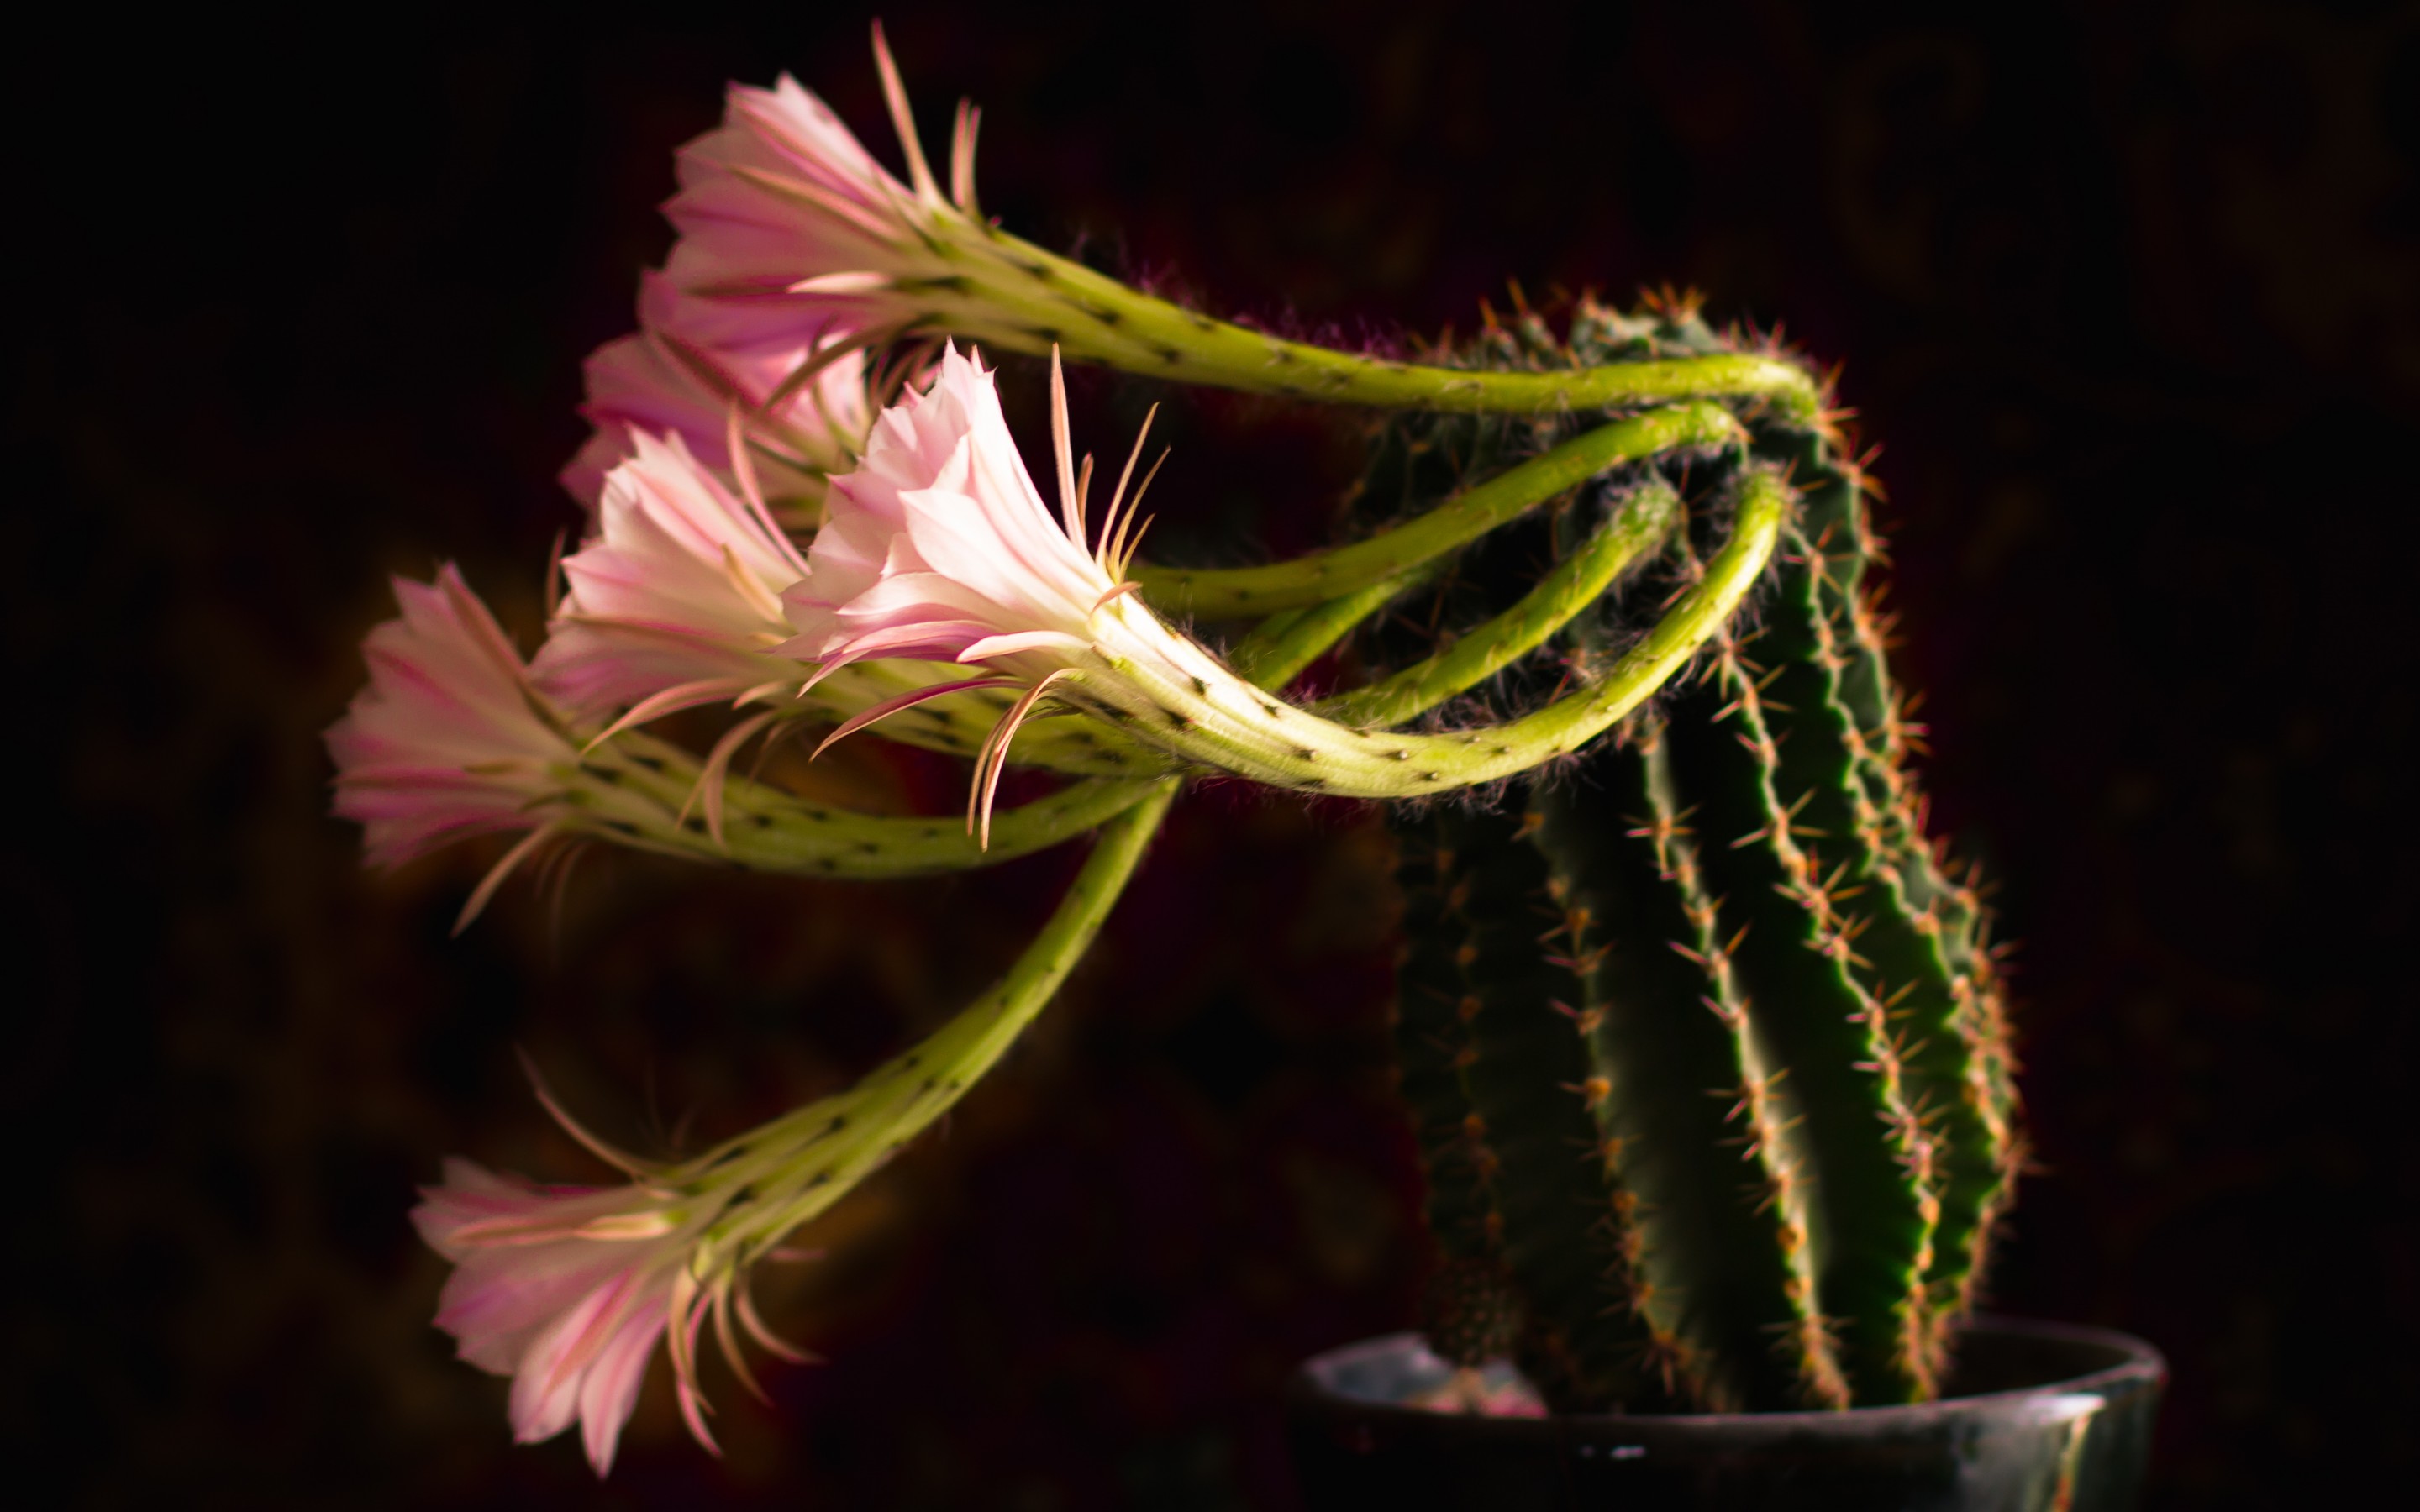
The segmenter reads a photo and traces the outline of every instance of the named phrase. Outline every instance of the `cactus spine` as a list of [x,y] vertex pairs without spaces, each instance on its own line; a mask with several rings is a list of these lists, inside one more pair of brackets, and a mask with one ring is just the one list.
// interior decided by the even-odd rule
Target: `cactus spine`
[[[1934,1394],[2021,1154],[2006,1023],[1974,891],[1951,880],[1924,833],[1923,808],[1905,765],[1911,736],[1883,654],[1885,622],[1862,579],[1879,548],[1865,517],[1862,481],[1819,420],[1774,408],[1748,414],[1749,445],[1717,458],[1645,458],[1606,492],[1676,486],[1699,517],[1676,535],[1660,571],[1676,592],[1696,579],[1704,517],[1730,510],[1759,477],[1786,474],[1798,495],[1761,596],[1612,742],[1500,811],[1397,814],[1408,938],[1397,1020],[1404,1081],[1432,1168],[1431,1227],[1459,1277],[1430,1329],[1439,1350],[1468,1364],[1474,1334],[1452,1313],[1483,1305],[1518,1319],[1517,1352],[1551,1400],[1563,1407],[1736,1411],[1922,1400]],[[1668,305],[1628,318],[1586,306],[1564,343],[1531,316],[1488,332],[1470,362],[1522,368],[1708,354],[1730,348],[1689,312]],[[1404,453],[1481,455],[1511,443],[1481,421],[1442,420]],[[1584,664],[1611,651],[1612,625],[1575,620],[1573,657]],[[1471,1275],[1500,1294],[1473,1304]]]

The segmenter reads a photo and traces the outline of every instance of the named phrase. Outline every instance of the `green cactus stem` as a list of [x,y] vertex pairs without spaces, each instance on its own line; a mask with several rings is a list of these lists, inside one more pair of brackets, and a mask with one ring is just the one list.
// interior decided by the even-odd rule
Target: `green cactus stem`
[[1417,900],[1399,994],[1404,1080],[1431,1161],[1430,1223],[1449,1254],[1507,1278],[1524,1302],[1515,1334],[1519,1358],[1553,1405],[1580,1410],[1609,1399],[1643,1406],[1661,1397],[1666,1374],[1631,1299],[1625,1254],[1633,1200],[1617,1180],[1590,1109],[1602,1094],[1591,1077],[1584,1037],[1574,1030],[1585,988],[1570,958],[1539,949],[1560,921],[1544,859],[1511,818],[1443,811],[1396,824],[1409,895]]
[[1615,580],[1668,535],[1681,517],[1680,500],[1668,486],[1657,478],[1635,491],[1581,546],[1550,569],[1518,603],[1423,661],[1318,705],[1315,712],[1341,724],[1375,728],[1401,725],[1491,678],[1548,641],[1612,588]]
[[1372,732],[1341,725],[1266,698],[1206,657],[1185,682],[1160,669],[1116,657],[1070,680],[1068,700],[1092,706],[1139,738],[1199,765],[1273,784],[1353,797],[1393,798],[1424,795],[1511,778],[1577,750],[1632,712],[1714,636],[1762,573],[1790,504],[1789,489],[1773,473],[1759,470],[1742,474],[1730,537],[1696,579],[1642,639],[1578,689],[1527,716],[1494,725],[1439,734]]
[[[1432,1160],[1431,1217],[1452,1274],[1505,1292],[1480,1311],[1523,1319],[1524,1359],[1563,1403],[1747,1410],[1920,1400],[1935,1392],[2022,1156],[2005,1011],[1973,888],[1953,881],[1924,833],[1922,803],[1905,764],[1914,738],[1882,650],[1885,625],[1862,580],[1875,551],[1857,477],[1821,425],[1776,408],[1748,416],[1751,463],[1724,453],[1696,460],[1699,488],[1745,490],[1724,469],[1784,469],[1799,490],[1752,614],[1709,636],[1695,675],[1672,682],[1615,745],[1531,795],[1527,818],[1399,819],[1408,935],[1398,1019],[1406,1092]],[[1485,333],[1472,360],[1544,365],[1719,350],[1724,340],[1677,306],[1630,317],[1588,306],[1562,347],[1531,316]],[[1575,1085],[1593,1121],[1594,1159],[1544,1158],[1495,1134],[1481,1024],[1542,1024],[1559,1004],[1570,1044],[1524,1046],[1529,1119],[1548,1118]],[[1611,1211],[1612,1252],[1584,1310],[1568,1280],[1514,1263],[1512,1211]],[[1438,857],[1499,845],[1515,832],[1538,851],[1560,920],[1524,953],[1472,952],[1472,921],[1535,903],[1537,886],[1506,861],[1449,865]],[[1600,1327],[1622,1332],[1641,1370],[1592,1376],[1538,1356],[1536,1340]],[[1467,455],[1518,437],[1436,423],[1414,456]],[[1565,625],[1583,665],[1616,633],[1601,615]],[[1668,569],[1677,588],[1698,580],[1695,539],[1677,539]],[[1440,1007],[1451,992],[1484,1010],[1460,1016]],[[1603,1261],[1605,1242],[1567,1246]]]
[[793,1228],[817,1216],[945,1114],[989,1070],[1047,1003],[1084,953],[1138,866],[1176,793],[1174,783],[1163,783],[1104,825],[1085,863],[1047,922],[997,985],[930,1037],[878,1067],[844,1093],[805,1105],[775,1121],[650,1178],[667,1189],[739,1190],[699,1246],[699,1268],[727,1263],[745,1268],[775,1248]]
[[1628,1294],[1686,1400],[1708,1410],[1845,1405],[1850,1396],[1817,1305],[1810,1189],[1789,1155],[1786,1105],[1777,1095],[1778,1069],[1751,1029],[1749,1011],[1674,784],[1670,746],[1660,719],[1640,720],[1623,748],[1600,754],[1582,779],[1535,795],[1535,839],[1555,876],[1568,944],[1585,983],[1574,1029],[1584,1042],[1608,1176],[1633,1197],[1624,1211]]
[[1692,403],[1647,412],[1591,429],[1481,484],[1403,525],[1366,539],[1282,563],[1235,569],[1175,569],[1139,565],[1134,573],[1150,603],[1168,613],[1214,620],[1306,607],[1404,573],[1464,547],[1545,502],[1623,465],[1682,450],[1719,448],[1744,439],[1737,421],[1716,404]]
[[[1807,491],[1805,511],[1786,538],[1791,568],[1757,651],[1776,666],[1765,716],[1782,752],[1780,781],[1787,792],[1805,795],[1796,824],[1814,869],[1832,877],[1829,901],[1854,943],[1844,958],[1870,999],[1885,1005],[1908,1107],[1922,1124],[1908,1139],[1923,1144],[1939,1209],[1923,1282],[1932,1294],[1918,1316],[1953,1315],[1966,1301],[1979,1256],[1979,1242],[2006,1180],[2009,1122],[1987,1067],[1992,1035],[1965,1011],[1969,990],[1943,947],[1968,935],[1915,903],[1925,881],[1910,886],[1907,836],[1920,836],[1920,822],[1888,807],[1910,800],[1903,779],[1879,804],[1870,782],[1874,764],[1848,693],[1854,633],[1844,611],[1855,590],[1834,576],[1862,564],[1858,552],[1826,550],[1824,542],[1848,539],[1858,527],[1854,482],[1838,476]],[[1912,1341],[1927,1373],[1941,1367],[1942,1339],[1923,1335]]]
[[1752,672],[1733,645],[1718,640],[1710,685],[1726,702],[1709,717],[1675,719],[1671,729],[1675,768],[1688,775],[1707,887],[1718,899],[1717,918],[1741,933],[1728,952],[1748,1009],[1749,1030],[1781,1073],[1773,1092],[1783,1103],[1783,1155],[1813,1191],[1809,1237],[1822,1312],[1838,1340],[1840,1364],[1856,1401],[1919,1400],[1931,1387],[1916,1349],[1924,1319],[1922,1282],[1936,1218],[1930,1146],[1912,1115],[1898,1048],[1880,1002],[1863,988],[1849,964],[1854,943],[1795,828],[1801,805],[1784,794],[1780,753]]

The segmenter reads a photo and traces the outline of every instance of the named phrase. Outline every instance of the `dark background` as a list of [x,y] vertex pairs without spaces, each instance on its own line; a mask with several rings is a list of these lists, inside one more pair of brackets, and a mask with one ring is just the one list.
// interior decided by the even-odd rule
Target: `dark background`
[[[1180,813],[1092,965],[1006,1070],[817,1236],[827,1259],[761,1280],[767,1313],[832,1362],[773,1371],[770,1411],[710,1373],[730,1457],[715,1464],[682,1439],[659,1371],[601,1491],[570,1441],[510,1447],[500,1383],[458,1364],[427,1320],[443,1267],[409,1232],[411,1192],[449,1150],[564,1180],[599,1178],[525,1095],[519,1044],[610,1134],[653,1147],[730,1132],[866,1065],[987,980],[1048,904],[1063,858],[943,884],[837,888],[607,857],[581,875],[559,923],[522,887],[459,941],[445,929],[492,848],[365,876],[354,830],[326,819],[321,730],[362,680],[357,638],[391,609],[383,577],[455,559],[530,644],[547,543],[576,516],[550,477],[577,443],[578,359],[628,326],[635,272],[665,251],[671,147],[714,122],[721,83],[793,69],[888,153],[859,9],[799,5],[537,15],[70,16],[13,42],[4,606],[21,808],[0,881],[12,1035],[0,1066],[13,1133],[3,1424],[92,1505],[1286,1506],[1272,1395],[1295,1358],[1407,1321],[1420,1270],[1414,1152],[1388,1095],[1386,848],[1365,812],[1214,796]],[[2384,4],[2009,6],[2003,21],[1792,6],[1094,5],[1025,19],[996,6],[890,5],[889,24],[933,140],[960,93],[984,104],[983,196],[1012,230],[1178,285],[1214,309],[1357,333],[1432,332],[1503,289],[1697,284],[1718,316],[1787,322],[1882,440],[1909,679],[1929,692],[1938,822],[2002,884],[2041,1159],[1994,1287],[2005,1310],[2125,1326],[2160,1343],[2176,1366],[2152,1505],[2320,1504],[2365,1477],[2411,1477],[2420,1389],[2420,1208],[2409,980],[2388,957],[2412,932],[2414,442],[2420,442],[2420,8]],[[1208,402],[1161,487],[1170,517],[1295,536],[1353,472],[1351,440],[1249,403]],[[861,761],[823,779],[948,803],[954,772]]]

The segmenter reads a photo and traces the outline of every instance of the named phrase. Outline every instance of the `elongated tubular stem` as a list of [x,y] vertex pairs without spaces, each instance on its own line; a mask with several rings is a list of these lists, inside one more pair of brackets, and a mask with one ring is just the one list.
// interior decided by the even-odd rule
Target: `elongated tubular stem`
[[1317,713],[1338,723],[1378,729],[1401,724],[1485,681],[1548,640],[1606,592],[1625,569],[1667,537],[1682,515],[1678,495],[1659,481],[1635,494],[1577,549],[1556,565],[1512,608],[1462,637],[1452,646],[1390,676],[1316,705]]
[[955,332],[1039,356],[1058,343],[1069,360],[1102,363],[1158,378],[1281,396],[1385,408],[1511,413],[1562,413],[1695,398],[1761,400],[1794,417],[1811,417],[1820,404],[1817,384],[1804,370],[1779,358],[1736,354],[1532,372],[1480,371],[1432,366],[1338,351],[1258,332],[1179,307],[947,208],[931,211],[930,235],[921,249],[930,270],[895,277],[894,296],[915,330]]
[[[669,1188],[690,1187],[726,1209],[708,1236],[708,1244],[740,1247],[743,1265],[772,1246],[790,1228],[819,1212],[942,1113],[992,1064],[1049,998],[1096,933],[1178,790],[1178,779],[1130,784],[1143,791],[1105,824],[1094,852],[1048,923],[1000,984],[930,1038],[834,1097],[817,1100],[651,1179]],[[1356,623],[1340,615],[1309,615],[1267,629],[1267,668],[1299,670]]]
[[[1135,741],[1122,732],[1091,719],[1036,717],[1026,722],[1011,744],[1010,762],[1075,776],[1102,776],[1142,779],[1169,774],[1176,765],[1164,751]],[[879,727],[884,738],[972,759],[989,731],[1015,702],[1015,695],[981,690],[943,696],[892,717]],[[815,686],[806,702],[843,718],[886,700],[915,689],[963,678],[968,670],[949,663],[872,659],[839,669]]]
[[1762,574],[1792,501],[1788,489],[1773,472],[1760,471],[1745,477],[1731,537],[1683,597],[1601,678],[1528,716],[1497,725],[1433,735],[1363,731],[1270,700],[1202,653],[1172,668],[1096,650],[1101,668],[1068,685],[1070,700],[1092,703],[1138,736],[1194,763],[1275,785],[1356,797],[1400,798],[1437,793],[1512,777],[1578,748],[1639,706],[1717,630]]
[[664,1185],[746,1190],[750,1200],[733,1202],[706,1235],[705,1244],[735,1251],[736,1263],[745,1265],[774,1246],[791,1228],[817,1215],[944,1113],[993,1065],[1047,1003],[1093,941],[1163,820],[1179,784],[1163,779],[1142,799],[1105,825],[1085,864],[1047,922],[998,984],[928,1039],[879,1067],[845,1094],[809,1104],[660,1176]]
[[1236,642],[1227,653],[1234,669],[1259,688],[1274,690],[1284,687],[1390,599],[1417,586],[1432,574],[1425,568],[1380,581],[1312,608],[1275,615]]
[[579,765],[559,770],[568,825],[631,847],[769,872],[868,879],[923,875],[991,865],[1073,840],[1140,801],[1156,788],[1149,779],[1090,779],[994,815],[990,848],[986,852],[948,818],[875,815],[794,796],[766,784],[731,777],[722,794],[725,844],[718,845],[698,821],[683,822],[679,810],[694,787],[699,764],[685,751],[652,738],[625,733],[593,750]]
[[[1404,574],[1352,590],[1334,599],[1274,615],[1240,639],[1230,650],[1229,660],[1244,678],[1264,688],[1281,688],[1385,603],[1432,577],[1439,565],[1434,560]],[[1177,765],[1167,752],[1093,718],[1036,717],[1020,728],[1011,745],[1009,763],[1075,775],[1147,778],[1168,774]],[[943,697],[892,717],[881,727],[884,737],[971,758],[985,734],[1014,702],[1013,696],[972,692]],[[947,664],[884,660],[852,664],[818,683],[810,699],[828,712],[845,715],[908,690],[962,675],[962,670]]]
[[[765,872],[862,879],[913,876],[990,865],[1060,844],[1101,825],[1157,791],[1156,778],[1088,779],[994,815],[988,851],[945,818],[869,814],[795,796],[766,784],[733,776],[723,787],[724,843],[718,845],[701,820],[682,816],[700,775],[698,761],[676,746],[636,731],[625,731],[594,747],[579,764],[555,769],[560,790],[545,806],[566,827],[635,848]],[[1275,618],[1246,638],[1259,683],[1280,687],[1410,579],[1385,583],[1311,610]],[[1166,777],[1170,764],[1163,752],[1135,746],[1146,770]],[[1085,719],[1070,720],[1098,732],[1104,747],[1126,744],[1117,731]],[[879,665],[922,670],[923,664],[887,663]]]
[[1136,567],[1146,598],[1163,612],[1212,620],[1308,607],[1387,579],[1449,553],[1614,468],[1670,451],[1734,444],[1744,434],[1737,421],[1718,405],[1693,401],[1632,416],[1594,428],[1467,490],[1427,513],[1371,538],[1281,563],[1238,569],[1191,570]]

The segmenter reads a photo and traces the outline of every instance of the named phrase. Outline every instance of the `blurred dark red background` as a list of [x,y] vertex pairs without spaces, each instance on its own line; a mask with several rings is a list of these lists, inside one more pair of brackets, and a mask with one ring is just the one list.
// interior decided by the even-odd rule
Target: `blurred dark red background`
[[[946,883],[842,888],[615,859],[584,873],[558,925],[520,889],[459,941],[445,929],[491,850],[365,876],[354,831],[327,819],[319,732],[350,696],[388,575],[456,559],[529,643],[548,542],[576,517],[550,479],[578,441],[578,359],[628,326],[635,273],[665,251],[671,147],[713,123],[721,83],[794,70],[886,151],[861,8],[800,6],[508,12],[53,17],[14,43],[5,644],[24,756],[1,890],[15,1033],[0,1076],[15,1134],[4,1431],[92,1505],[1286,1507],[1273,1393],[1301,1354],[1407,1322],[1421,1264],[1413,1150],[1388,1096],[1387,856],[1366,812],[1213,795],[1181,813],[1080,980],[993,1084],[820,1233],[826,1260],[763,1279],[766,1311],[831,1363],[774,1372],[769,1411],[713,1375],[729,1458],[694,1451],[656,1380],[603,1489],[568,1442],[512,1448],[499,1383],[458,1364],[427,1320],[442,1271],[404,1217],[447,1151],[563,1180],[599,1177],[529,1101],[513,1053],[525,1045],[603,1129],[642,1145],[730,1132],[866,1065],[985,981],[1048,903],[1063,857]],[[2420,440],[2420,7],[2366,3],[1848,8],[1805,6],[1084,5],[1040,13],[896,2],[886,16],[931,130],[961,93],[985,105],[983,195],[1012,230],[1185,288],[1212,308],[1345,332],[1432,332],[1503,289],[1697,284],[1717,315],[1776,322],[1829,363],[1884,453],[1909,678],[1928,692],[1938,819],[2002,884],[2041,1155],[1994,1288],[2005,1310],[2129,1327],[2168,1350],[2176,1370],[2152,1506],[2304,1505],[2413,1469],[2420,1387],[2420,1160],[2412,1057],[2415,486]],[[1162,493],[1171,531],[1295,537],[1353,471],[1351,440],[1249,404],[1197,410]],[[949,777],[863,764],[849,779],[914,789]]]

